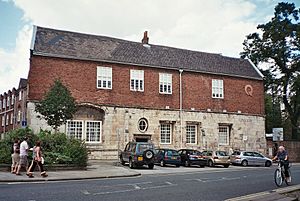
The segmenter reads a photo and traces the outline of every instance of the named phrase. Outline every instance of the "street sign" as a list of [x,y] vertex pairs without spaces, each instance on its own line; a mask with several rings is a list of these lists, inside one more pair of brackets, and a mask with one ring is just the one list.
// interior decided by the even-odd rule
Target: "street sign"
[[283,134],[284,136],[283,132],[283,128],[273,128],[273,141],[283,141]]

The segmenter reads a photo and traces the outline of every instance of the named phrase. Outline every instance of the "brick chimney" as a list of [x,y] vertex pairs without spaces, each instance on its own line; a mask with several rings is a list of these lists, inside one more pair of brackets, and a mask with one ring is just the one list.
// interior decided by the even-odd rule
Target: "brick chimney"
[[144,44],[148,44],[149,40],[148,33],[146,30],[144,33],[144,38],[143,36],[142,43]]

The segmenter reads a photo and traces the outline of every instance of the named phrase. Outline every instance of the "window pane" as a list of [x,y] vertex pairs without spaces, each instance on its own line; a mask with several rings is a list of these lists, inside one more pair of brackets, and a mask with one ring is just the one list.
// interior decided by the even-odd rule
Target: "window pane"
[[98,86],[97,86],[98,88],[111,89],[112,87],[112,68],[108,67],[97,67],[97,80]]
[[87,121],[86,124],[86,141],[89,142],[100,142],[101,138],[101,121]]
[[81,121],[71,120],[73,121],[68,121],[67,124],[67,135],[74,138],[82,140],[80,139],[82,139],[83,131],[83,122]]

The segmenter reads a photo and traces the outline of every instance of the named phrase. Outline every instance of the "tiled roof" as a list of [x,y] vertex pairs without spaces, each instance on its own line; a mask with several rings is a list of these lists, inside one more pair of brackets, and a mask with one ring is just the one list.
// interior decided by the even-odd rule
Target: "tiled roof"
[[55,57],[70,58],[85,60],[102,61],[114,63],[120,63],[144,66],[165,68],[174,69],[180,69],[205,73],[218,74],[223,74],[233,76],[244,77],[256,79],[262,79],[261,75],[253,65],[248,60],[237,58],[226,57],[219,54],[215,54],[176,48],[150,44],[148,46],[141,43],[123,40],[109,37],[86,34],[52,29],[40,27],[36,27],[33,38],[33,42],[31,47],[33,55],[39,55]]
[[27,87],[27,80],[28,79],[20,78],[19,85],[18,89],[22,89]]

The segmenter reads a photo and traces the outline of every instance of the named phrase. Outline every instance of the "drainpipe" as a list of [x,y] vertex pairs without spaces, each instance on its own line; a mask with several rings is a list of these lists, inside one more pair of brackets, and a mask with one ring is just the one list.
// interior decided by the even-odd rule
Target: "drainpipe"
[[182,77],[183,69],[179,69],[180,83],[179,82],[180,86],[179,85],[180,89],[180,139],[181,137],[180,141],[180,145],[182,149],[183,147],[183,123],[182,110],[183,110],[182,106],[183,101],[182,86]]

